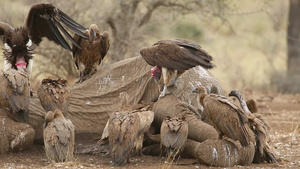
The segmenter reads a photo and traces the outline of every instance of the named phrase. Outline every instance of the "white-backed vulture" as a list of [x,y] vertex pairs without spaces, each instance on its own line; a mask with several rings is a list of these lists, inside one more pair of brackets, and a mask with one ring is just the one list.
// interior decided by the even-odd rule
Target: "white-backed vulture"
[[253,133],[249,127],[247,123],[248,123],[248,119],[241,109],[232,102],[229,101],[226,97],[218,95],[212,94],[207,94],[206,90],[203,86],[199,86],[192,91],[199,94],[199,103],[203,106],[204,110],[204,115],[215,128],[219,132],[220,136],[224,135],[234,140],[239,140],[242,146],[246,146],[250,144],[250,141],[254,141],[254,137]]
[[186,117],[172,117],[166,116],[162,122],[160,131],[161,141],[162,146],[166,148],[167,150],[167,155],[173,157],[180,155],[188,136],[188,124],[185,118]]
[[39,3],[32,6],[29,11],[26,21],[24,25],[18,28],[14,28],[8,24],[0,21],[0,36],[4,35],[3,42],[4,46],[5,66],[5,70],[9,69],[7,68],[21,69],[25,70],[27,73],[31,73],[32,65],[32,59],[33,51],[36,45],[39,45],[43,37],[45,37],[66,49],[72,51],[68,43],[65,39],[64,36],[80,49],[80,47],[74,40],[65,28],[85,38],[89,38],[85,34],[81,33],[86,29],[81,25],[76,22],[62,11],[56,7],[49,3]]
[[96,24],[92,24],[84,33],[85,34],[90,38],[86,39],[85,39],[80,36],[76,34],[74,35],[74,39],[78,45],[80,45],[81,49],[77,48],[74,44],[72,49],[73,51],[73,57],[75,64],[77,68],[80,72],[80,77],[78,82],[81,82],[91,77],[98,69],[98,67],[106,55],[109,49],[110,45],[109,39],[109,35],[106,31],[101,34],[99,29],[97,25]]
[[43,135],[44,139],[44,143],[46,154],[46,155],[51,161],[58,162],[72,161],[73,159],[75,133],[74,132],[75,128],[73,124],[70,120],[65,118],[62,113],[58,108],[54,112],[50,111],[45,115],[45,121]]
[[[245,114],[248,118],[248,122],[256,137],[256,150],[253,162],[256,163],[269,162],[278,163],[273,153],[270,145],[269,144],[270,140],[269,131],[269,127],[265,121],[260,113],[257,113],[258,109],[258,108],[255,101],[251,99],[247,101],[247,104],[245,101],[242,96],[242,95],[239,91],[235,89],[230,92],[229,96],[233,96],[237,98],[238,99]],[[248,104],[252,111],[252,112],[248,109]]]
[[211,63],[212,57],[205,51],[199,45],[189,41],[181,39],[174,40],[161,40],[157,42],[153,45],[149,47],[143,48],[139,51],[141,55],[148,64],[155,67],[151,69],[152,75],[156,83],[158,83],[162,74],[164,86],[163,90],[160,95],[159,98],[163,97],[167,91],[167,86],[173,85],[179,76],[180,76],[188,69],[199,65],[206,69],[213,68],[214,65]]
[[57,79],[47,78],[48,79],[43,79],[41,83],[37,92],[39,98],[42,105],[46,112],[50,111],[54,111],[57,109],[62,110],[64,116],[66,117],[68,113],[69,100],[70,100],[69,92],[66,85],[67,85],[67,80],[61,79],[62,78]]
[[0,84],[1,82],[1,92],[3,100],[1,100],[1,104],[2,108],[6,107],[10,109],[8,116],[12,119],[16,121],[23,122],[28,122],[29,118],[29,116],[28,112],[29,106],[30,90],[28,77],[25,71],[24,70],[8,69],[8,70],[4,72],[1,70],[2,74],[0,78],[2,78]]

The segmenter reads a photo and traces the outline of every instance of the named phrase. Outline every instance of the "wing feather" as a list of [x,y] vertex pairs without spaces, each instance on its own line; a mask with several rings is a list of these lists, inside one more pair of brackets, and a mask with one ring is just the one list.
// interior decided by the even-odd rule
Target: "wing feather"
[[13,30],[14,28],[8,24],[0,21],[0,36],[3,35],[4,35],[8,32]]

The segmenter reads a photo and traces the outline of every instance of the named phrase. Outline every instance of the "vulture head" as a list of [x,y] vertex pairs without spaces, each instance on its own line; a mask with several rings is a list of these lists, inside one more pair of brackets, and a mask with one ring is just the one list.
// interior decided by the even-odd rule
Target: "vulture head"
[[13,29],[10,31],[6,32],[6,36],[4,36],[4,55],[6,60],[10,63],[12,68],[17,69],[25,70],[26,69],[30,59],[32,59],[33,49],[34,51],[35,46],[27,33],[26,28],[25,30],[23,26],[19,28]]
[[95,24],[91,24],[89,28],[89,38],[90,42],[97,41],[99,41],[101,36],[100,33],[100,31],[97,25]]
[[196,93],[200,94],[198,95],[203,95],[207,94],[207,92],[205,88],[206,87],[200,86],[198,87],[192,90],[194,91],[191,92]]
[[160,66],[156,66],[151,69],[151,73],[153,77],[155,82],[158,83],[160,79],[162,72],[162,68]]
[[55,117],[55,112],[51,111],[48,111],[45,116],[45,119],[44,128],[46,128],[49,122],[50,123]]
[[238,98],[238,99],[242,98],[242,96],[240,92],[236,89],[232,90],[229,94],[229,96],[234,96]]

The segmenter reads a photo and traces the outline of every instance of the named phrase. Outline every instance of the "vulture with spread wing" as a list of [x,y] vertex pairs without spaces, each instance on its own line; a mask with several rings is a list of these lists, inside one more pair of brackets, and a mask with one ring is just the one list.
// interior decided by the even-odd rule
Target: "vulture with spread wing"
[[162,73],[163,79],[164,87],[159,97],[160,98],[166,94],[167,90],[167,86],[173,85],[179,76],[180,76],[188,69],[199,65],[206,69],[213,68],[213,64],[211,63],[212,57],[197,44],[193,43],[189,41],[180,39],[174,40],[163,40],[159,41],[152,46],[146,48],[142,48],[140,51],[141,55],[148,64],[155,67],[151,69],[152,76],[157,84],[160,79]]
[[78,82],[81,82],[89,78],[96,72],[97,72],[99,64],[101,63],[108,51],[110,46],[109,39],[109,35],[106,31],[101,34],[99,29],[97,25],[96,24],[92,24],[84,33],[88,36],[88,39],[85,39],[80,36],[76,34],[74,35],[74,39],[81,47],[81,49],[77,48],[74,44],[72,49],[73,51],[73,56],[75,63],[76,67],[80,70],[80,77]]
[[76,43],[72,37],[66,30],[66,28],[77,34],[82,37],[87,38],[89,37],[83,33],[86,29],[81,25],[76,22],[67,15],[62,11],[49,3],[38,3],[40,4],[33,5],[28,13],[26,21],[24,25],[18,28],[14,28],[8,24],[0,21],[0,36],[4,36],[3,40],[4,46],[5,66],[5,70],[10,68],[19,69],[24,69],[27,73],[31,73],[32,69],[32,58],[33,52],[35,45],[39,45],[43,37],[45,37],[68,50],[72,51],[68,43],[63,36],[70,40],[72,44],[76,45],[79,49],[81,47]]
[[67,81],[59,78],[58,80],[49,78],[47,79],[43,79],[37,93],[41,103],[46,112],[50,111],[54,111],[57,109],[63,110],[62,111],[65,117],[67,116],[69,103],[70,98],[69,93],[69,92],[66,85]]
[[181,152],[184,146],[188,136],[188,124],[185,118],[186,117],[174,117],[172,118],[168,116],[166,116],[163,121],[161,125],[160,135],[161,137],[161,145],[167,149],[167,155],[173,157],[180,155]]
[[[258,109],[256,104],[254,100],[248,100],[247,103],[246,103],[241,94],[238,90],[235,89],[230,92],[229,96],[233,96],[237,98],[238,99],[245,114],[248,118],[248,122],[250,126],[256,137],[256,150],[253,162],[259,163],[266,162],[264,161],[269,162],[278,163],[273,153],[272,152],[271,146],[269,144],[270,140],[269,131],[269,127],[263,118],[261,114],[256,112]],[[248,108],[252,108],[251,112]]]
[[206,90],[203,86],[199,86],[192,91],[199,94],[199,103],[203,106],[204,110],[204,114],[209,121],[215,128],[219,133],[220,137],[224,135],[234,140],[239,140],[242,146],[246,146],[250,144],[250,141],[254,142],[254,135],[250,128],[249,128],[247,116],[244,114],[242,110],[227,98],[223,96],[212,94],[207,94]]
[[30,89],[29,82],[27,74],[23,70],[9,69],[8,70],[4,72],[1,69],[0,82],[0,90],[2,95],[2,99],[0,104],[1,108],[7,107],[11,110],[8,116],[12,119],[16,121],[23,122],[28,122],[29,114],[28,115],[29,107]]
[[58,162],[71,161],[73,160],[73,156],[75,140],[75,134],[74,132],[75,128],[73,124],[70,120],[65,118],[62,113],[58,108],[54,112],[50,111],[45,115],[45,121],[43,134],[44,140],[44,144],[47,157],[52,161]]

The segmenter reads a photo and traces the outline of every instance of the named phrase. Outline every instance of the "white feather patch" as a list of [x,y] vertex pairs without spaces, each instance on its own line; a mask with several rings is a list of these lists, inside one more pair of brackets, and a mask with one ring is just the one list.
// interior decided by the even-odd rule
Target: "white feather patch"
[[10,46],[6,43],[4,43],[5,50],[8,52],[11,52],[12,50]]
[[28,49],[29,48],[32,46],[32,42],[30,38],[26,45]]
[[6,71],[11,68],[12,68],[12,64],[10,63],[5,59],[4,62],[4,71]]

